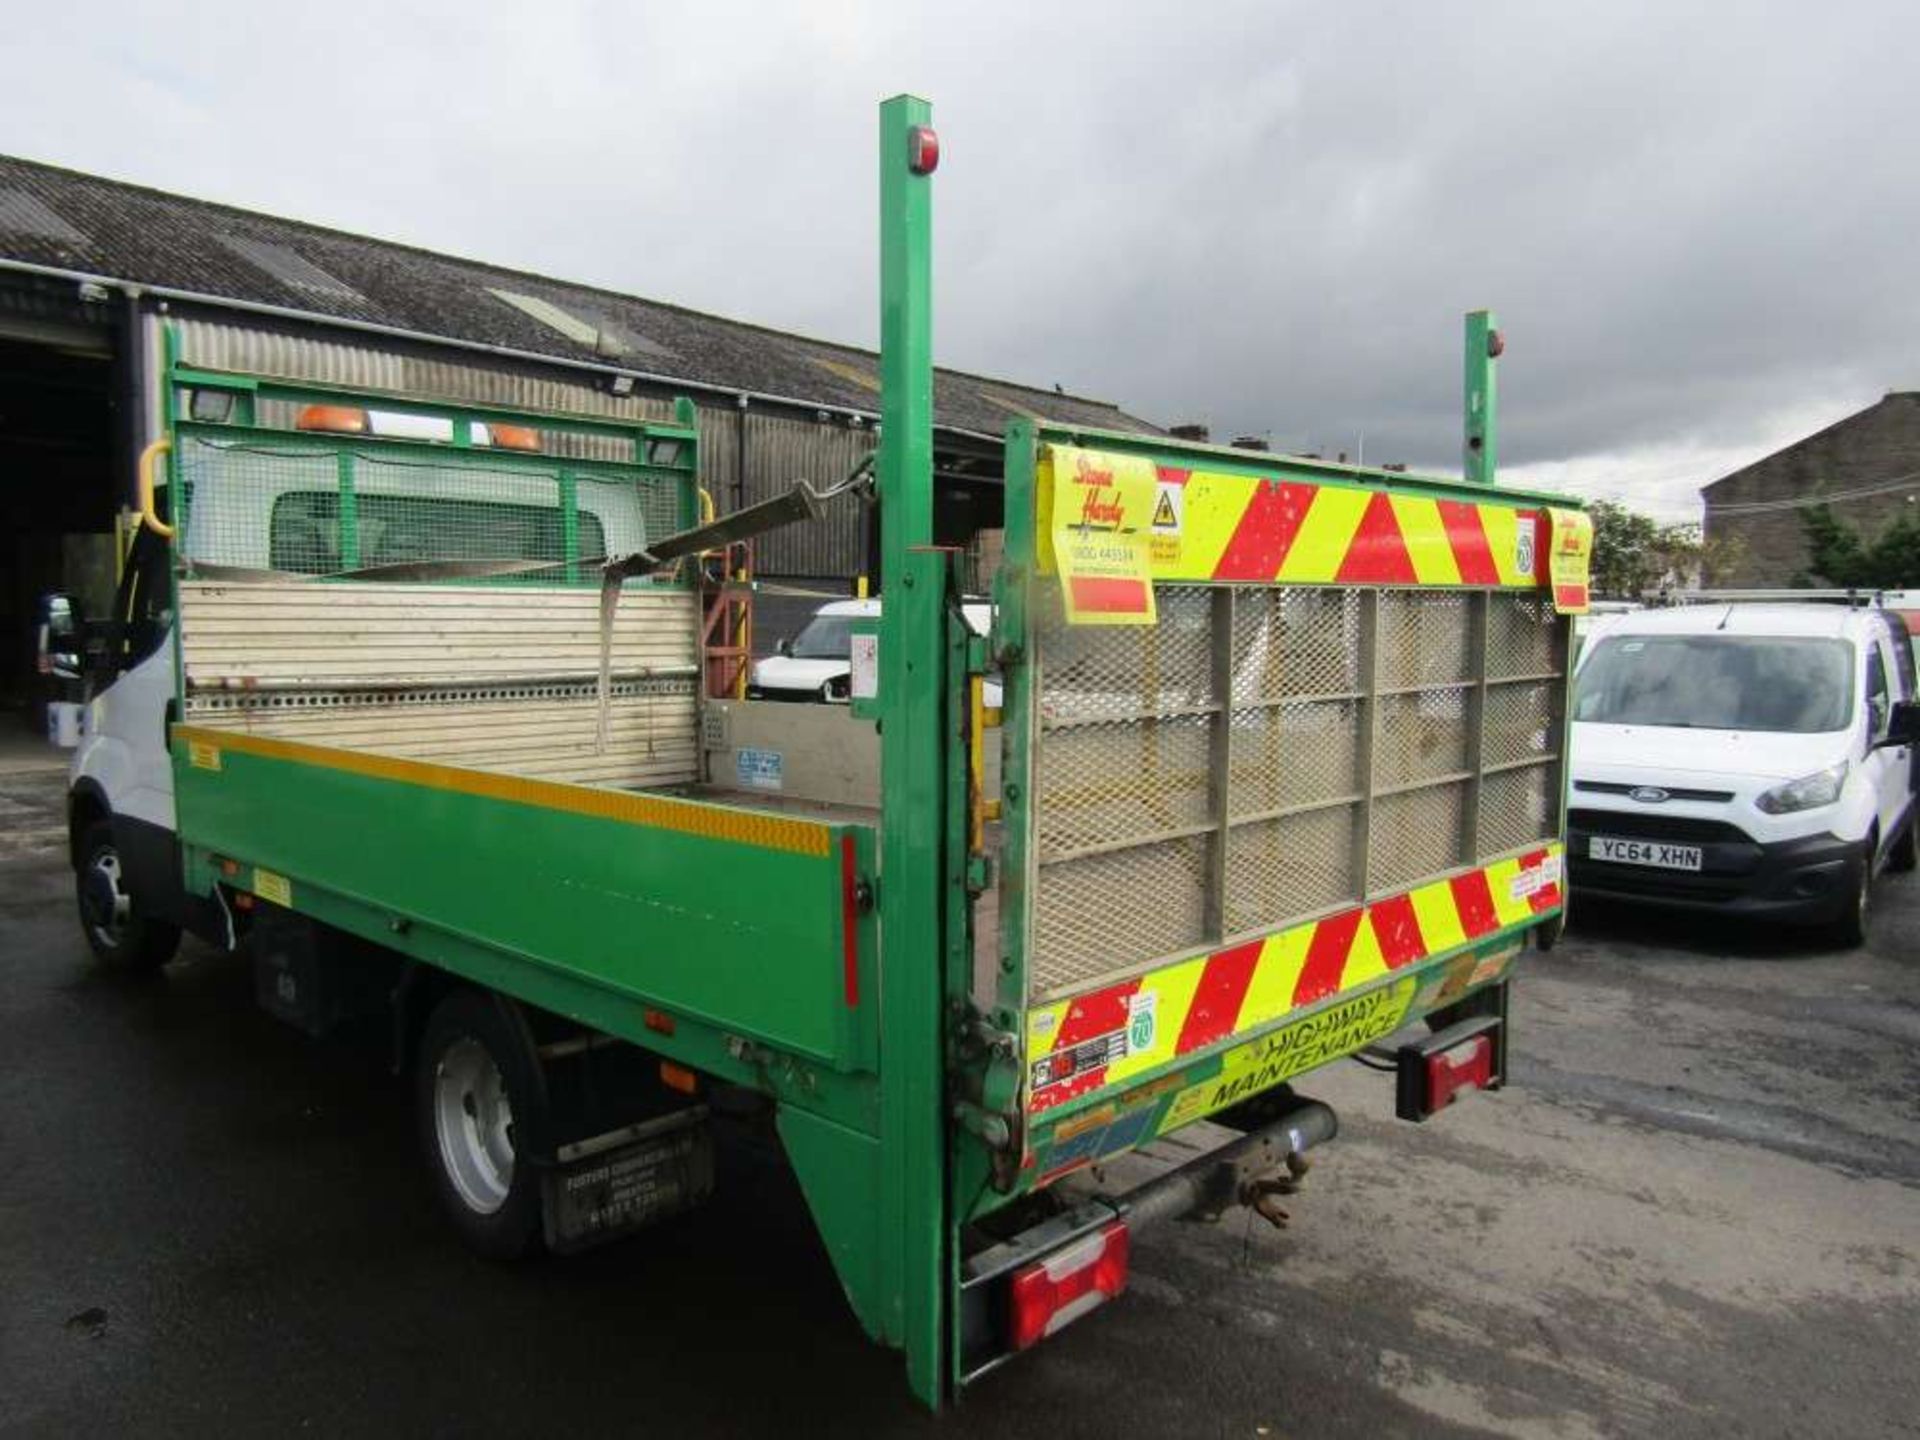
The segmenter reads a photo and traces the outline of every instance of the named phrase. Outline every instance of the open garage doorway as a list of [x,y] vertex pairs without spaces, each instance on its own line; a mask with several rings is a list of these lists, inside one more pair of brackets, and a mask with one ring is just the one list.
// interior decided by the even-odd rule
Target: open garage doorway
[[28,339],[0,316],[0,712],[0,763],[57,759],[46,743],[46,705],[53,698],[81,698],[38,669],[36,634],[42,596],[55,591],[70,594],[87,617],[110,615],[117,577],[117,514],[124,504],[127,457],[110,344],[111,329],[41,327]]

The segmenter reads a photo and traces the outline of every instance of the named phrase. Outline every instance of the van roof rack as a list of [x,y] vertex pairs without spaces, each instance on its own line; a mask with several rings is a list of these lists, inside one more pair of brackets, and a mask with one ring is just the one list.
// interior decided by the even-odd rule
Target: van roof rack
[[1744,603],[1829,603],[1864,608],[1875,608],[1883,605],[1884,591],[1872,588],[1750,588],[1746,589],[1698,589],[1661,592],[1651,603],[1669,605]]

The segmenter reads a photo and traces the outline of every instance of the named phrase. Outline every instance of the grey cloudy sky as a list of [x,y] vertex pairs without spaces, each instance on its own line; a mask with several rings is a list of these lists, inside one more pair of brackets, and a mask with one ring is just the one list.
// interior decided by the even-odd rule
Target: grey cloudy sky
[[58,163],[852,342],[875,341],[873,102],[903,88],[932,98],[945,149],[937,190],[937,348],[944,363],[1113,399],[1164,423],[1188,418],[1302,447],[1457,469],[1460,312],[1492,304],[1511,338],[1502,376],[1504,458],[1513,474],[1686,517],[1699,483],[1898,388],[1920,386],[1920,7],[1903,0],[1757,3],[1004,4],[677,4],[253,4],[41,6],[9,28],[10,82],[0,94],[0,149]]

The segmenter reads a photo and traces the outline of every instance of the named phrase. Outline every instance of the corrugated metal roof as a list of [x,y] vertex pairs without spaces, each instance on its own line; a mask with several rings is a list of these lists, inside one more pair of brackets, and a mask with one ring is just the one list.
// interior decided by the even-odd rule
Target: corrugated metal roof
[[[34,224],[0,225],[0,258],[98,273],[119,280],[291,308],[323,318],[370,322],[457,340],[636,369],[700,385],[789,397],[826,408],[872,412],[877,406],[872,352],[623,295],[7,157],[0,157],[0,197],[17,197],[0,212]],[[1152,432],[1156,427],[1105,402],[942,369],[935,376],[935,406],[940,425],[997,434],[1015,414],[1035,414],[1068,425]],[[499,291],[528,296],[580,321],[581,333],[571,334],[496,296]],[[227,242],[242,235],[255,253]],[[285,263],[266,264],[269,246]]]

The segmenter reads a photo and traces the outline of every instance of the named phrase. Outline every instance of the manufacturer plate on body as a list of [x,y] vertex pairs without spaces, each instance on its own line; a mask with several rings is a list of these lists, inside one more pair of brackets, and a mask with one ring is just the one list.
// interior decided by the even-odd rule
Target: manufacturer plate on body
[[1594,860],[1658,868],[1698,872],[1702,869],[1703,857],[1702,847],[1620,837],[1592,836],[1589,841],[1589,855]]

